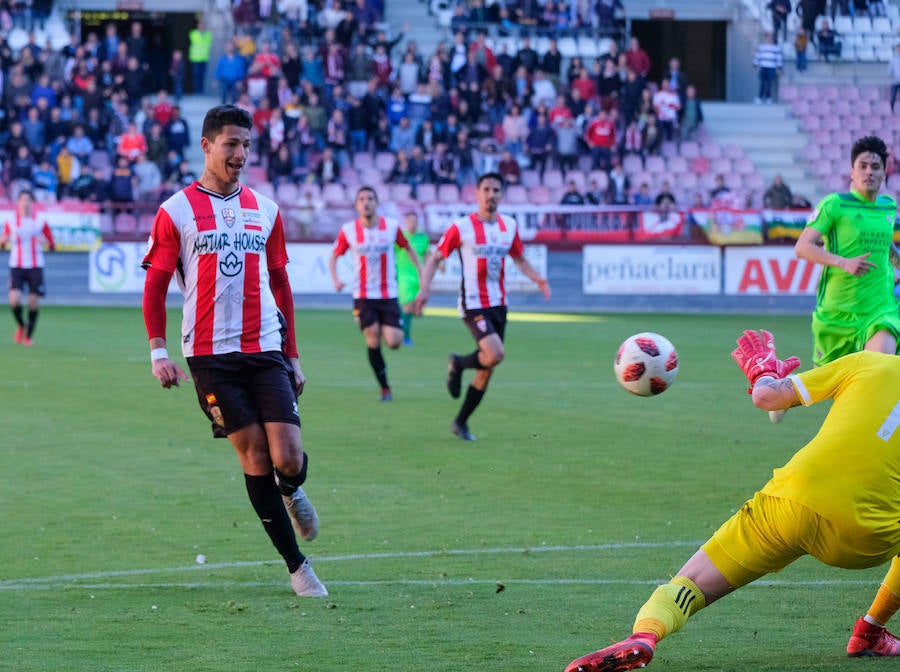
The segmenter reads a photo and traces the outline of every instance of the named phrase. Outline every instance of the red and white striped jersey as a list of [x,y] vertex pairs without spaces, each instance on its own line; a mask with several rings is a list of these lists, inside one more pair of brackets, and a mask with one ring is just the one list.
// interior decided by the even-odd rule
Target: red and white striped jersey
[[395,243],[402,248],[409,249],[409,242],[402,233],[398,222],[390,218],[379,217],[377,225],[370,228],[364,226],[361,219],[353,220],[342,225],[333,248],[333,253],[338,257],[351,250],[354,266],[353,289],[353,297],[369,299],[389,299],[398,297],[397,277],[395,257]]
[[17,211],[14,222],[5,222],[3,229],[3,236],[9,238],[11,252],[9,258],[9,267],[14,268],[28,269],[37,268],[43,268],[45,263],[43,245],[46,244],[51,247],[55,245],[50,228],[46,222],[42,224],[35,218],[22,218]]
[[175,194],[161,205],[154,222],[143,266],[176,273],[176,278],[184,294],[182,330],[182,350],[185,357],[239,352],[254,353],[282,350],[282,320],[269,283],[269,270],[286,266],[288,261],[282,219],[277,205],[271,200],[245,186],[224,197],[195,183]]
[[474,214],[455,220],[446,231],[438,242],[438,248],[445,259],[454,251],[458,251],[462,267],[462,278],[459,300],[459,312],[476,309],[506,305],[505,274],[505,261],[507,255],[517,258],[523,255],[524,250],[518,232],[517,221],[512,217],[498,216],[496,221],[492,223],[482,221]]

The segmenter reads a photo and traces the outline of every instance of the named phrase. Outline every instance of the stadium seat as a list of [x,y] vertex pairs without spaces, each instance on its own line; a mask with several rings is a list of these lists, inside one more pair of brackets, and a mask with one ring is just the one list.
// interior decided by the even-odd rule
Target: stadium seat
[[588,36],[579,36],[577,39],[577,43],[578,55],[585,59],[593,59],[607,52],[608,50],[601,51],[596,40],[592,37]]
[[873,21],[867,16],[856,16],[853,20],[853,32],[860,34],[867,35],[873,33]]
[[525,187],[531,187],[536,186],[541,183],[539,171],[528,169],[522,171],[521,178],[521,185]]
[[460,197],[459,190],[456,184],[440,184],[437,189],[437,197],[439,201],[446,204],[459,203],[460,201]]
[[326,205],[335,204],[346,205],[346,195],[344,185],[337,183],[330,183],[323,186],[322,197],[326,204]]
[[667,177],[671,185],[675,185],[677,188],[685,190],[695,190],[698,186],[699,182],[699,178],[691,172],[681,174],[673,174]]
[[627,174],[631,174],[643,170],[644,166],[644,163],[641,159],[641,157],[633,154],[629,154],[624,157],[622,163],[622,168]]
[[576,186],[579,190],[583,190],[586,184],[586,176],[585,171],[571,170],[566,173],[565,178],[566,182],[570,181],[574,182]]
[[417,200],[423,203],[433,203],[437,202],[437,191],[435,185],[431,184],[421,184],[417,186],[416,195],[416,200]]
[[644,167],[647,172],[656,175],[665,172],[666,168],[666,163],[662,156],[648,156]]
[[474,184],[464,184],[461,190],[460,197],[462,201],[468,203],[472,202],[476,200],[476,188]]
[[605,191],[608,187],[609,181],[608,174],[604,171],[598,170],[594,170],[589,172],[587,177],[589,186],[591,182],[596,181],[598,189]]
[[526,204],[529,202],[528,195],[528,189],[521,185],[511,185],[506,192],[505,199],[508,204],[519,205]]
[[798,99],[798,91],[796,86],[789,84],[782,84],[779,89],[779,98],[781,102],[791,102]]
[[577,43],[573,37],[561,37],[558,41],[558,49],[563,58],[568,59],[578,55]]
[[387,173],[382,174],[381,171],[374,167],[360,169],[358,172],[358,181],[363,184],[369,184],[381,182],[385,179]]
[[113,225],[114,231],[118,234],[126,233],[125,234],[137,232],[137,220],[133,214],[124,212],[119,212],[113,216]]
[[743,157],[743,150],[740,144],[734,143],[727,143],[722,146],[722,156],[726,158],[734,160]]
[[142,213],[137,219],[137,231],[140,233],[150,233],[155,219],[155,214],[151,213]]
[[274,186],[269,182],[264,180],[256,183],[251,183],[252,188],[253,188],[261,194],[265,196],[274,200],[275,198],[275,193]]
[[357,170],[361,170],[367,168],[374,168],[374,160],[371,154],[367,152],[358,152],[353,155],[352,163]]
[[[851,114],[851,103],[849,99],[842,98],[835,101],[831,107],[827,112],[827,116],[832,116],[836,115],[841,116],[846,116]],[[853,105],[855,108],[855,99]]]
[[822,157],[821,147],[818,143],[812,142],[804,146],[800,154],[802,159],[808,162],[818,162]]
[[111,167],[111,159],[109,153],[104,150],[93,150],[88,158],[88,165],[93,169],[107,169]]
[[692,141],[684,141],[681,145],[681,156],[688,159],[700,156],[699,143]]
[[563,186],[564,182],[563,175],[561,170],[553,169],[549,169],[545,171],[543,179],[543,185],[552,188]]
[[710,163],[710,172],[717,174],[721,174],[727,176],[733,172],[732,160],[725,157],[719,157],[711,160]]
[[390,152],[379,152],[375,158],[375,168],[383,174],[387,174],[392,169],[395,162],[395,155]]
[[391,199],[395,201],[404,201],[411,200],[411,188],[410,184],[400,183],[389,184],[389,191]]
[[705,157],[697,156],[688,160],[689,171],[694,174],[699,175],[703,175],[708,173],[710,169],[710,160]]
[[[551,202],[551,188],[545,185],[538,185],[528,190],[530,203],[534,205],[547,205],[560,202],[561,198]],[[563,189],[562,185],[553,188],[556,189]]]
[[842,128],[849,131],[859,131],[863,126],[861,117],[854,114],[850,114],[841,118]]
[[855,32],[852,18],[848,16],[836,16],[834,20],[833,27],[834,31],[844,36]]
[[114,223],[113,218],[111,214],[105,212],[101,212],[99,216],[99,220],[100,230],[101,235],[108,234],[112,234],[114,231]]
[[660,150],[660,154],[664,157],[669,158],[674,157],[679,155],[678,145],[673,141],[665,141],[661,143]]
[[276,200],[280,203],[285,204],[294,204],[299,198],[299,190],[296,184],[289,182],[281,182],[275,189]]
[[709,159],[714,159],[722,156],[722,150],[720,145],[715,142],[703,142],[700,147],[700,155]]
[[804,129],[808,132],[818,131],[818,130],[822,129],[822,125],[821,118],[814,112],[810,112],[801,119],[801,123]]

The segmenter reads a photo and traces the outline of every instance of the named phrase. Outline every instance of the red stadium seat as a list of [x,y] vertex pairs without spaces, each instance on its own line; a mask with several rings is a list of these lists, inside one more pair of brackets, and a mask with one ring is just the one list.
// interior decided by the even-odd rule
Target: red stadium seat
[[354,154],[352,159],[354,166],[358,171],[366,168],[374,168],[374,160],[371,154],[367,152],[358,152]]
[[623,170],[629,175],[640,171],[644,169],[644,163],[640,157],[630,153],[623,158],[622,165]]
[[699,144],[693,141],[686,141],[681,143],[681,156],[687,159],[691,159],[700,155]]
[[409,184],[401,183],[389,184],[389,189],[390,197],[396,201],[405,201],[411,199],[411,187]]
[[417,200],[424,203],[433,203],[437,202],[437,191],[435,185],[431,184],[422,184],[417,186]]
[[137,220],[133,214],[124,212],[120,212],[114,216],[113,223],[114,231],[117,233],[133,233],[137,232]]
[[[559,198],[555,201],[551,201],[551,188],[545,185],[538,185],[528,190],[531,205],[547,205],[554,202],[558,203]],[[562,184],[557,187],[553,189],[563,189]]]
[[438,186],[437,195],[438,200],[443,203],[460,203],[460,197],[459,190],[456,184],[442,184]]
[[506,203],[519,205],[524,204],[528,204],[529,200],[528,195],[528,189],[521,185],[513,185],[507,188],[505,197]]
[[547,187],[554,188],[562,186],[564,185],[562,170],[553,169],[549,169],[545,171],[543,179],[543,185]]
[[521,185],[527,187],[532,187],[540,184],[540,176],[538,171],[536,170],[527,169],[522,171],[521,180]]

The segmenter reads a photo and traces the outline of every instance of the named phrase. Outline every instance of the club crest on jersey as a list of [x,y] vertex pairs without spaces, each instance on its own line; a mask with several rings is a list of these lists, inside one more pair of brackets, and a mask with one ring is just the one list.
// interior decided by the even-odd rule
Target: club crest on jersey
[[236,213],[234,209],[228,208],[223,208],[221,212],[224,222],[229,228],[233,227],[236,221]]

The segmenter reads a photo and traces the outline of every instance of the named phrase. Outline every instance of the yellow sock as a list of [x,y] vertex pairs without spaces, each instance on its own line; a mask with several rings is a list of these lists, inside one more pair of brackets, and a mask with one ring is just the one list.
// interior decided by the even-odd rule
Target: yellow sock
[[885,625],[900,608],[900,558],[895,557],[867,613],[871,617]]
[[654,632],[660,640],[682,628],[689,617],[705,606],[705,597],[692,580],[682,576],[676,576],[667,584],[658,587],[639,611],[632,632]]

